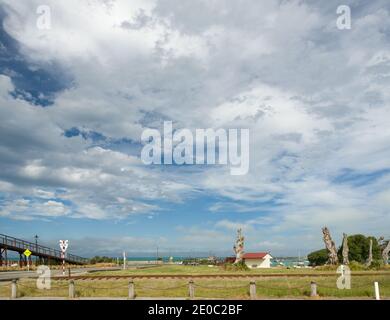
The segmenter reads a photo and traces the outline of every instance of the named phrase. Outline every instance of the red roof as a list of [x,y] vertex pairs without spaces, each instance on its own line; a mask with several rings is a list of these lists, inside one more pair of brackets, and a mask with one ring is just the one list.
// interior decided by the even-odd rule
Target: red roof
[[258,252],[256,253],[244,253],[243,258],[246,259],[262,259],[269,253],[265,252]]

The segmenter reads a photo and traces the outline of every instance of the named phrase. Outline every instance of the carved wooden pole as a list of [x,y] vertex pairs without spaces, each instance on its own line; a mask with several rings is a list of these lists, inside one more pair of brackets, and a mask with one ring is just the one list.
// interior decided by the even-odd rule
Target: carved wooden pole
[[236,258],[234,264],[236,264],[242,261],[243,261],[244,249],[244,237],[242,236],[241,229],[238,229],[237,232],[237,237],[235,247],[234,245],[233,249],[236,255]]
[[389,256],[390,248],[390,239],[387,243],[387,244],[384,248],[382,252],[382,256],[384,264],[387,265],[388,265]]
[[343,250],[342,248],[343,263],[344,265],[348,265],[349,263],[349,259],[348,254],[349,256],[348,238],[347,234],[344,233],[343,236]]
[[323,227],[325,228],[322,228],[323,235],[323,239],[327,250],[328,250],[328,264],[335,265],[339,264],[338,263],[337,251],[335,245],[335,244],[332,240],[329,229],[327,227]]
[[372,263],[373,258],[372,253],[373,240],[371,238],[370,240],[369,253],[368,258],[366,262],[366,266],[369,267]]

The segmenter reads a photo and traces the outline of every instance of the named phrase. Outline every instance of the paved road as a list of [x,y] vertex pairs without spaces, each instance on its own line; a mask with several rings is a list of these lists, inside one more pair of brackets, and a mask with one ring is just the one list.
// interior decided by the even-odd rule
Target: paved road
[[[0,281],[4,281],[9,280],[21,278],[35,278],[39,277],[36,271],[4,271],[0,272]],[[71,269],[71,275],[80,275],[85,274],[89,272],[100,271],[106,271],[121,270],[118,268],[84,268],[77,268],[77,267]],[[54,276],[61,276],[62,274],[62,270],[61,270],[53,269],[55,270],[51,270],[51,275]],[[68,271],[66,271],[66,275],[68,275]]]

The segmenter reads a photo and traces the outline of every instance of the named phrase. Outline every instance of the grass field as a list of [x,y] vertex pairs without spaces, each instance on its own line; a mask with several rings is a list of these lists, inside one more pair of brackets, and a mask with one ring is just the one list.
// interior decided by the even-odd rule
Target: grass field
[[[351,290],[339,290],[336,286],[336,277],[317,277],[318,293],[320,297],[348,298],[352,297],[367,298],[373,298],[374,294],[373,287],[373,282],[378,280],[382,297],[390,297],[390,276],[360,276],[352,279]],[[283,276],[270,278],[266,277],[256,281],[258,298],[309,298],[310,292],[310,277],[287,278]],[[200,279],[195,281],[195,298],[216,298],[249,299],[249,280],[212,280]],[[150,279],[139,279],[134,281],[136,297],[188,297],[188,281],[179,279],[160,279],[156,280]],[[75,287],[76,297],[128,297],[128,281],[124,280],[75,280]],[[52,281],[52,290],[40,290],[35,287],[35,280],[23,280],[18,283],[18,297],[68,297],[68,281]],[[0,288],[0,297],[10,297],[10,283],[1,283]]]
[[[163,265],[159,266],[152,266],[145,268],[129,268],[125,270],[112,271],[94,272],[93,275],[179,275],[218,274],[243,274],[247,275],[268,274],[314,274],[323,273],[336,274],[336,267],[315,269],[311,268],[294,268],[288,269],[285,267],[277,267],[266,269],[252,269],[245,271],[236,271],[226,270],[220,266],[216,266],[210,267],[206,265],[191,266],[181,265]],[[384,269],[379,271],[372,270],[363,272],[368,274],[378,272],[388,272],[390,277],[390,269]],[[364,271],[355,271],[359,273]]]
[[[316,281],[320,298],[361,298],[372,299],[374,295],[373,282],[378,281],[380,285],[380,292],[382,297],[390,298],[390,274],[375,275],[366,271],[363,275],[354,277],[352,271],[351,290],[341,290],[336,288],[336,281],[339,275],[334,271],[326,271],[327,276],[313,276],[320,271],[313,269],[281,269],[272,269],[252,270],[238,273],[249,275],[248,279],[235,279],[229,278],[217,279],[209,278],[203,279],[194,278],[195,292],[195,298],[249,299],[249,289],[250,275],[264,274],[263,278],[256,278],[256,290],[258,299],[275,298],[291,298],[308,299],[310,295],[310,281]],[[153,279],[149,278],[143,279],[134,278],[136,297],[157,297],[188,298],[188,279]],[[107,280],[103,279],[95,280],[88,279],[84,280],[75,279],[75,289],[76,297],[109,297],[126,298],[128,294],[128,279],[119,279],[115,280],[111,279]],[[117,271],[93,272],[92,276],[117,275],[178,275],[217,274],[232,273],[219,267],[197,266],[165,266],[143,269],[133,269]],[[40,290],[36,288],[35,281],[26,279],[18,281],[18,297],[68,297],[68,280],[52,280],[52,290]],[[10,297],[10,282],[0,282],[0,297]],[[279,275],[276,276],[266,276],[271,273]],[[289,277],[292,273],[297,276]]]

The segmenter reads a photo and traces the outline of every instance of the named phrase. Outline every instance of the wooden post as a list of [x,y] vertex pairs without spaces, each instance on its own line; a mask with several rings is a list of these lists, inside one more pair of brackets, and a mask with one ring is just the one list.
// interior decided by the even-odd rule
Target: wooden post
[[70,280],[69,283],[69,297],[70,299],[74,299],[75,297],[75,291],[74,280]]
[[252,281],[251,280],[249,289],[250,297],[252,300],[256,299],[257,295],[256,290],[256,285],[255,281]]
[[13,281],[12,279],[11,288],[11,299],[16,299],[17,297],[17,281],[15,278]]
[[378,282],[374,282],[374,283],[375,299],[378,300],[380,300],[379,283]]
[[310,296],[312,297],[316,297],[318,296],[317,293],[317,286],[316,282],[312,281],[311,282],[311,292]]
[[190,280],[189,283],[189,296],[191,300],[194,299],[195,293],[194,283],[193,280]]
[[128,286],[128,295],[129,299],[135,299],[135,293],[134,282],[131,280],[130,279]]

